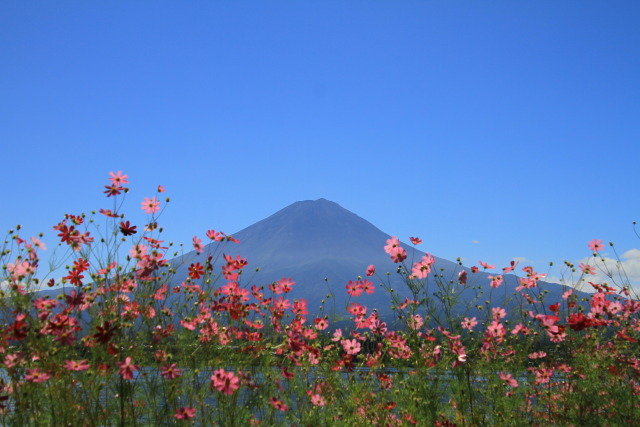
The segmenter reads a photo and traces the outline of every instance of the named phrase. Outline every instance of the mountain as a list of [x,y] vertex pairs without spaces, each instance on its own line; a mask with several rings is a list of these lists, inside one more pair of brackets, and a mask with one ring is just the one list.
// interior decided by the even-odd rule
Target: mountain
[[[390,236],[359,216],[326,199],[298,201],[233,235],[241,244],[225,243],[224,253],[234,256],[239,255],[249,261],[240,281],[248,287],[253,284],[266,285],[282,278],[290,278],[296,282],[292,292],[286,297],[292,300],[302,298],[309,300],[309,313],[313,316],[329,292],[333,293],[335,305],[328,303],[324,311],[334,307],[337,314],[344,314],[349,300],[345,287],[349,280],[355,281],[360,276],[364,277],[368,265],[373,264],[376,268],[376,275],[369,278],[377,288],[372,295],[363,294],[350,300],[365,305],[370,309],[377,308],[382,318],[390,321],[393,317],[391,297],[380,286],[381,281],[393,288],[400,301],[412,294],[397,272],[399,265],[392,262],[384,247]],[[453,283],[454,289],[461,289],[457,282],[458,272],[463,269],[467,271],[471,285],[460,294],[460,298],[455,306],[459,314],[478,315],[477,304],[483,304],[491,293],[492,306],[499,306],[507,302],[507,306],[515,307],[522,298],[514,300],[515,289],[519,284],[516,276],[506,274],[504,284],[496,290],[490,287],[488,274],[481,271],[474,274],[466,267],[462,267],[456,263],[434,256],[435,262],[428,280],[428,292],[419,296],[432,298],[436,306],[443,294],[438,295],[438,283]],[[186,279],[188,266],[196,261],[204,264],[208,251],[213,251],[219,243],[214,242],[207,246],[203,254],[191,252],[173,261],[175,265],[181,264],[174,278],[174,285]],[[562,301],[561,296],[565,288],[556,284],[540,283],[548,292],[545,299],[547,305]],[[405,262],[408,268],[425,254],[407,245],[403,245],[409,257]],[[502,273],[499,268],[491,271],[494,275]],[[219,271],[220,262],[215,271]]]

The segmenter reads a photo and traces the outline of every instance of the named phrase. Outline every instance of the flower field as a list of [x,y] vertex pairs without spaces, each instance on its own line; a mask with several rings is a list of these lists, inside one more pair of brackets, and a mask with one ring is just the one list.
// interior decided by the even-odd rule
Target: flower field
[[[415,261],[395,236],[380,247],[397,265],[410,297],[399,298],[373,265],[339,288],[349,296],[347,307],[339,307],[349,318],[348,327],[336,328],[336,313],[322,307],[313,311],[303,299],[292,300],[287,296],[296,285],[294,277],[260,285],[242,280],[249,261],[234,252],[235,238],[213,229],[193,238],[193,250],[206,256],[207,261],[188,264],[187,275],[178,287],[171,282],[179,266],[173,249],[162,240],[161,214],[166,204],[161,186],[139,206],[148,216],[147,224],[132,224],[121,210],[126,199],[128,176],[111,172],[104,193],[114,206],[92,214],[66,215],[53,226],[61,256],[62,278],[53,278],[40,266],[40,255],[48,250],[41,237],[22,236],[19,226],[9,232],[1,250],[0,349],[0,424],[9,426],[42,425],[98,426],[179,425],[409,426],[634,425],[640,417],[640,305],[629,284],[612,277],[609,283],[592,283],[588,298],[567,285],[561,300],[546,301],[540,274],[527,266],[498,267],[481,262],[479,267],[461,268],[453,281],[436,277],[434,258],[428,254]],[[505,274],[519,274],[518,304],[494,306],[489,298],[476,301],[473,315],[454,310],[461,290],[480,287],[500,289]],[[396,317],[393,327],[379,317],[376,310],[359,302],[361,295],[387,291]],[[596,265],[601,258],[602,241],[595,239],[587,244]],[[581,265],[580,280],[595,273],[593,265]],[[492,274],[483,286],[481,272]],[[61,294],[49,292],[62,285]],[[414,247],[423,242],[411,237]]]

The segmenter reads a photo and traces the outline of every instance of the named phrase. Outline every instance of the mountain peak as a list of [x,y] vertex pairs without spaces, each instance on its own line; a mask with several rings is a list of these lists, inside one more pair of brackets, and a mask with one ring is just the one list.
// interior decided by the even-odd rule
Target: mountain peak
[[319,257],[321,252],[328,248],[332,248],[329,252],[333,256],[352,257],[354,251],[364,251],[369,254],[374,250],[379,251],[383,247],[388,236],[369,222],[332,201],[321,198],[316,200],[306,200],[295,202],[266,218],[234,234],[241,242],[259,246],[261,251],[272,253],[293,251],[310,259]]

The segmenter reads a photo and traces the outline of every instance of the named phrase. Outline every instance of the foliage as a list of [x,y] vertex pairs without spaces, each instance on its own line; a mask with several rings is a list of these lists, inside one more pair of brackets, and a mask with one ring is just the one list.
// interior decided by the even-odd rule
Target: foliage
[[[296,283],[288,277],[264,286],[244,285],[242,273],[248,262],[239,255],[231,255],[235,238],[213,230],[206,231],[207,245],[194,236],[193,250],[207,254],[207,262],[186,265],[187,276],[179,286],[169,286],[182,261],[161,239],[162,187],[141,205],[150,221],[139,230],[122,214],[128,176],[112,173],[105,194],[114,200],[113,208],[88,215],[67,215],[55,226],[65,272],[62,280],[47,279],[39,269],[39,254],[46,248],[39,238],[21,239],[19,227],[10,231],[1,252],[2,273],[0,343],[0,424],[5,425],[164,425],[187,424],[236,426],[253,425],[549,425],[608,425],[632,423],[640,416],[639,302],[630,295],[630,286],[593,282],[594,294],[582,302],[569,286],[560,301],[547,301],[538,285],[542,275],[524,266],[517,298],[501,307],[476,300],[480,316],[468,317],[456,305],[461,291],[477,289],[480,267],[461,268],[454,278],[439,277],[431,255],[413,261],[394,236],[384,248],[395,262],[412,296],[401,301],[372,265],[362,276],[346,284],[352,328],[333,329],[336,318],[321,311],[310,315],[306,300],[291,301],[286,297]],[[357,303],[359,294],[388,291],[391,295],[399,327],[391,328],[370,308]],[[588,245],[598,263],[603,242],[595,240]],[[492,291],[502,285],[502,275],[494,275],[488,285]],[[63,292],[50,299],[45,287],[63,286]],[[593,266],[581,265],[582,276],[593,274]],[[428,276],[436,276],[435,289],[428,289]],[[503,275],[516,270],[516,262],[502,270]],[[495,266],[480,262],[483,271],[495,270]]]

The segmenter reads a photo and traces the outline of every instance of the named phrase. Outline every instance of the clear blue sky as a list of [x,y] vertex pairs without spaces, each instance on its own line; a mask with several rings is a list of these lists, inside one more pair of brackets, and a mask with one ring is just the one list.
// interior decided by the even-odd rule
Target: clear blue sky
[[[596,238],[615,242],[620,254],[640,247],[631,222],[640,219],[640,138],[640,1],[579,1],[401,1],[75,2],[25,1],[0,3],[0,141],[2,165],[0,228],[25,225],[25,237],[43,230],[51,247],[54,241],[51,227],[64,215],[112,207],[102,193],[109,171],[123,170],[132,182],[126,205],[138,224],[143,222],[139,204],[162,183],[172,201],[161,218],[167,240],[186,243],[211,228],[233,233],[296,201],[324,197],[338,203],[405,241],[416,235],[425,239],[421,249],[445,258],[463,257],[471,265],[480,259],[503,266],[515,256],[543,271],[548,262],[577,261],[589,255],[587,241]],[[640,250],[627,263],[640,282]]]

